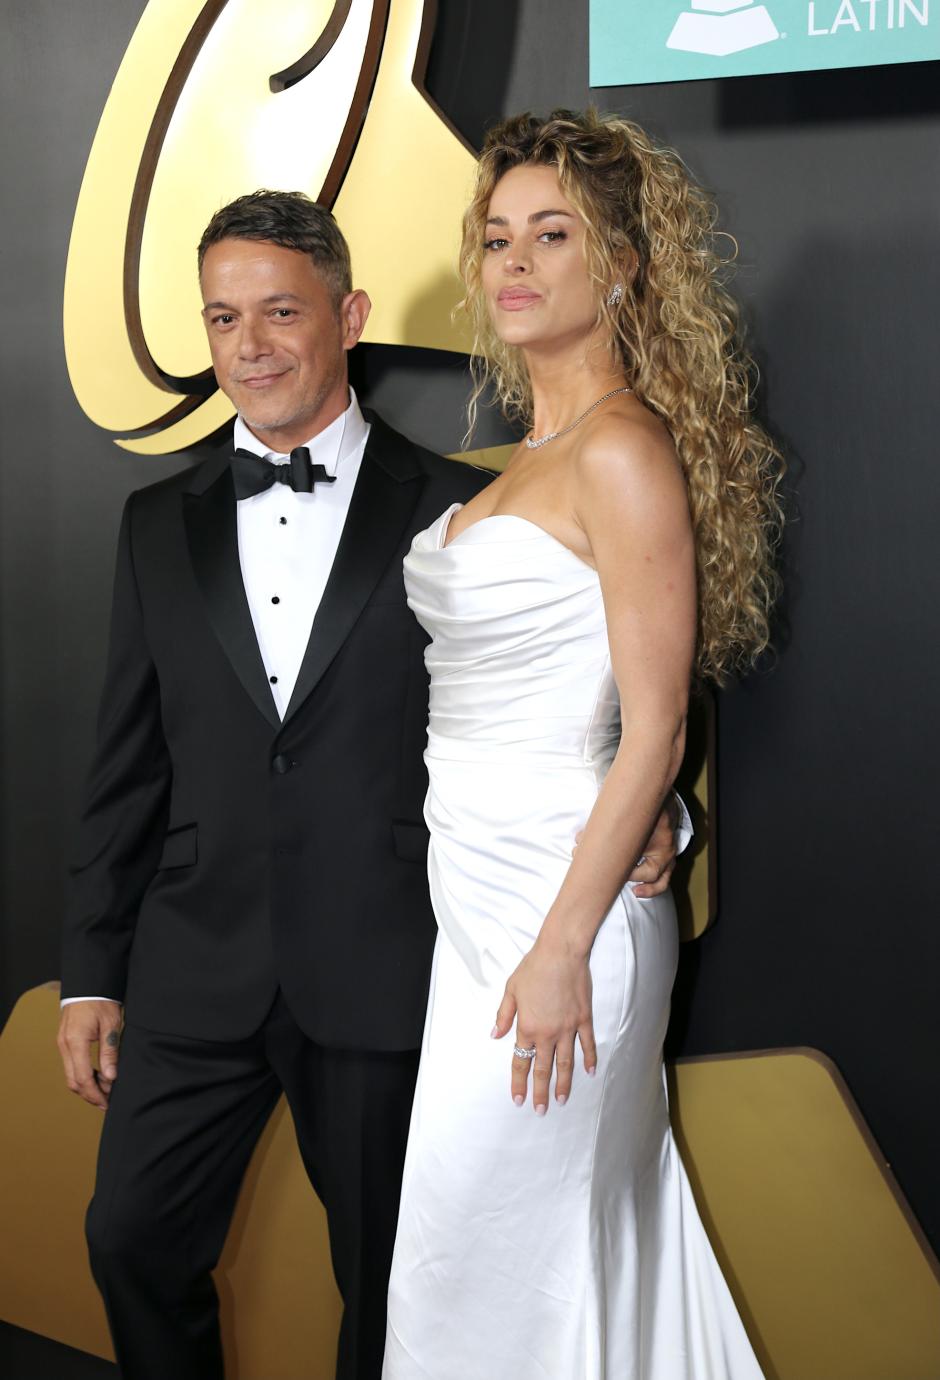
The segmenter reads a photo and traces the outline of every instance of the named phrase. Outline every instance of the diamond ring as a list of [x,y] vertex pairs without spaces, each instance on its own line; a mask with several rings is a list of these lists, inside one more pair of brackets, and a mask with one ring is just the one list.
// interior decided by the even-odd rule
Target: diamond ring
[[528,1060],[534,1059],[536,1055],[536,1047],[524,1048],[514,1044],[513,1053],[515,1057]]

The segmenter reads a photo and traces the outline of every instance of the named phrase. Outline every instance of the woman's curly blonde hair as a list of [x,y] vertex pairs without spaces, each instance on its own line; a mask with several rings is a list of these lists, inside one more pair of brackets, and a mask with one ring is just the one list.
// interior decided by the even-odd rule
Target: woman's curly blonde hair
[[[480,157],[475,192],[464,217],[460,267],[466,291],[460,307],[469,315],[474,337],[474,386],[468,409],[471,432],[481,394],[492,384],[508,417],[532,426],[532,394],[522,352],[497,337],[481,288],[481,273],[489,201],[499,179],[514,166],[533,164],[555,167],[564,195],[584,219],[587,266],[596,288],[598,323],[605,325],[613,352],[638,398],[668,426],[686,477],[697,554],[698,606],[697,675],[718,682],[752,664],[769,643],[769,614],[779,587],[774,557],[783,520],[777,491],[784,468],[780,452],[751,414],[755,365],[740,343],[737,306],[725,287],[729,256],[719,251],[719,242],[735,243],[717,232],[715,203],[693,180],[676,152],[658,147],[638,125],[617,117],[556,110],[545,121],[523,113],[490,130]],[[612,307],[607,299],[615,282],[624,283],[622,300]]]

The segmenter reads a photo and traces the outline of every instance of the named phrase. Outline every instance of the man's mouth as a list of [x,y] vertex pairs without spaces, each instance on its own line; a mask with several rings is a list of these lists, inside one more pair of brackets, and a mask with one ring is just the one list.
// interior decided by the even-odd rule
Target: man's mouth
[[283,377],[285,371],[278,373],[261,374],[238,379],[236,381],[242,386],[255,390],[262,390],[273,385]]

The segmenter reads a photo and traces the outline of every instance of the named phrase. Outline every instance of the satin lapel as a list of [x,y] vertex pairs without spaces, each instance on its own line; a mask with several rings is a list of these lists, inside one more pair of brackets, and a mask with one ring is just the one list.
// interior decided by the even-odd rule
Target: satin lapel
[[318,683],[353,628],[375,586],[396,550],[421,494],[420,470],[412,464],[403,465],[400,445],[387,450],[387,439],[401,440],[381,424],[372,428],[334,563],[312,627],[310,638],[284,721],[288,723]]
[[280,721],[267,679],[256,638],[239,566],[235,495],[228,465],[201,492],[197,490],[183,493],[184,520],[194,574],[204,598],[210,623],[238,678],[264,717],[277,729]]

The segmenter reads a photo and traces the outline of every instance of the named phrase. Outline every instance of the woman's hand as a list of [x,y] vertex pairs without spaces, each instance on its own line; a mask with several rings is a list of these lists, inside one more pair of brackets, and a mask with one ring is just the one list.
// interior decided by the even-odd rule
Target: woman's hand
[[597,1059],[592,1016],[592,985],[588,957],[567,949],[564,944],[540,937],[508,980],[492,1034],[493,1038],[504,1038],[516,1020],[516,1045],[521,1049],[535,1049],[535,1058],[512,1057],[511,1093],[516,1106],[525,1104],[531,1064],[534,1111],[539,1115],[546,1114],[553,1064],[556,1070],[555,1100],[562,1105],[570,1094],[575,1054],[575,1036],[579,1039],[586,1073],[594,1075]]

